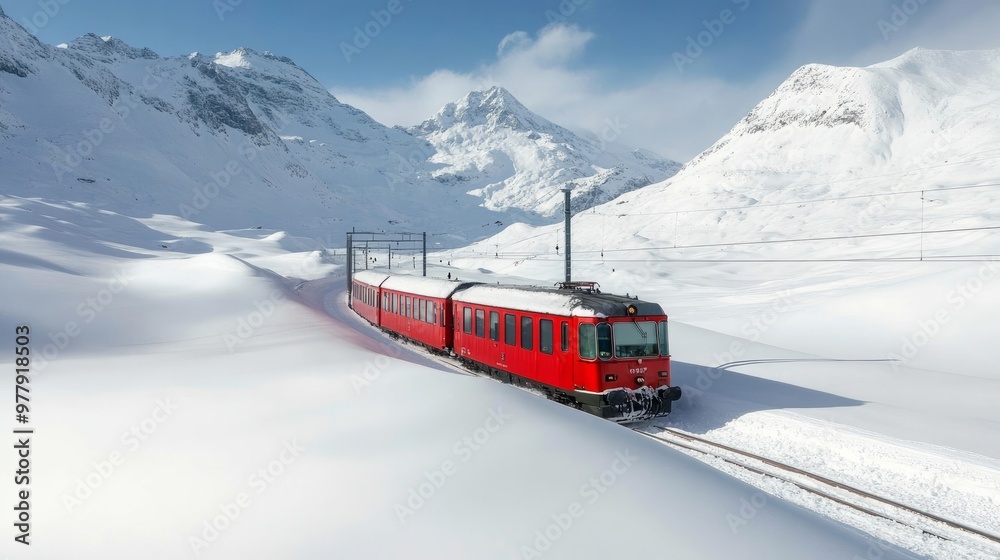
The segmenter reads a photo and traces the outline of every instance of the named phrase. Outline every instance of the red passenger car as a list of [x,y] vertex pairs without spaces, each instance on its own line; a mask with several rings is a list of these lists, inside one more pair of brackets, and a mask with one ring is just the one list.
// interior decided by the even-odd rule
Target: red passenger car
[[423,277],[400,275],[393,275],[381,283],[382,307],[380,326],[436,350],[448,351],[453,347],[452,334],[452,317],[449,312],[449,298],[458,290],[463,289],[474,284]]
[[390,275],[371,271],[361,271],[354,274],[352,278],[351,308],[361,316],[376,325],[380,325],[379,307],[380,291],[379,287]]

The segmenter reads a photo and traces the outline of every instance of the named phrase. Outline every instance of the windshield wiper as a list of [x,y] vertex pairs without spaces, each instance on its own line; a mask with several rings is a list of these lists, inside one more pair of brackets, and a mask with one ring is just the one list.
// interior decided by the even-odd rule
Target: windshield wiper
[[646,341],[648,337],[647,333],[639,326],[637,320],[633,317],[632,321],[637,330],[638,330],[643,341]]

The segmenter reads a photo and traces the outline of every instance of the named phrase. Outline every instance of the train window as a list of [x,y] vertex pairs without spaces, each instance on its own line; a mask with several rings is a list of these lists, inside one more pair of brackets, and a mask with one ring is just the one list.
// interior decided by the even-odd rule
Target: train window
[[585,359],[595,359],[597,355],[596,326],[592,324],[579,324],[579,334],[578,347],[580,358]]
[[523,316],[520,318],[521,324],[521,347],[526,350],[533,350],[533,320],[531,317]]
[[433,323],[432,318],[432,312],[433,306],[432,302],[424,300],[424,321],[429,323]]
[[561,325],[560,342],[561,340],[561,352],[567,352],[569,348],[569,326],[568,322],[562,322]]
[[611,359],[613,347],[611,325],[607,323],[602,323],[597,326],[597,343],[598,357],[603,360]]
[[440,315],[439,313],[440,326],[445,326],[445,320],[446,314],[443,306],[442,305]]
[[475,330],[476,336],[481,338],[485,337],[485,314],[484,310],[480,309],[475,309]]
[[463,332],[466,334],[472,334],[472,308],[464,307],[463,310]]
[[500,317],[499,313],[495,311],[490,311],[489,330],[489,338],[494,341],[499,341],[500,335]]
[[428,322],[432,324],[437,324],[437,307],[436,303],[432,302],[428,302],[429,304],[429,313]]
[[541,319],[539,322],[539,348],[542,353],[549,354],[553,354],[553,322],[548,319]]
[[668,326],[667,321],[661,321],[659,324],[659,352],[661,356],[669,356]]
[[658,348],[656,330],[656,323],[652,321],[638,321],[615,323],[613,327],[614,332],[615,356],[621,358],[649,357],[658,355]]
[[406,296],[405,301],[405,316],[409,318],[412,318],[412,305],[411,298],[410,296]]
[[422,322],[426,322],[426,301],[422,299],[418,300],[418,319]]
[[505,344],[512,346],[516,345],[516,317],[512,314],[505,314],[504,335]]
[[392,312],[396,314],[400,313],[399,312],[398,307],[398,294],[394,293],[392,295]]

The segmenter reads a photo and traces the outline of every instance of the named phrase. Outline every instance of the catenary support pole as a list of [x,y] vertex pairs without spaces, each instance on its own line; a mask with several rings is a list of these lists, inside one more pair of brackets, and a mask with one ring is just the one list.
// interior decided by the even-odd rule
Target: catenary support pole
[[565,282],[571,282],[571,202],[570,198],[572,187],[562,189],[564,196],[565,230]]

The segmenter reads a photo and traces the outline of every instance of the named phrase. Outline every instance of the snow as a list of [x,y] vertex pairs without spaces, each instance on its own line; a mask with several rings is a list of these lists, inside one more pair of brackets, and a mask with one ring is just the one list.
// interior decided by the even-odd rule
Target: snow
[[353,281],[361,282],[376,287],[381,286],[386,279],[390,277],[389,274],[367,270],[353,272]]
[[426,277],[414,276],[391,275],[381,284],[383,288],[407,292],[434,298],[445,298],[452,295],[457,290],[467,287],[468,283]]
[[454,184],[476,197],[482,197],[484,206],[492,210],[518,209],[550,217],[562,212],[562,188],[573,188],[573,197],[579,207],[588,207],[669,177],[676,173],[681,165],[649,152],[628,150],[600,139],[586,139],[531,112],[504,88],[494,87],[488,90],[472,92],[456,102],[447,105],[433,117],[408,130],[413,134],[428,141],[436,150],[429,160],[444,167],[433,172],[438,181]]
[[217,53],[215,56],[215,62],[220,65],[232,68],[241,68],[248,69],[252,67],[245,50],[241,49],[228,53]]
[[[478,285],[467,288],[455,295],[454,300],[460,302],[483,305],[499,305],[511,309],[556,315],[586,317],[607,317],[602,311],[587,305],[578,295],[518,286],[505,286]],[[649,310],[641,308],[639,314],[659,314],[659,309],[653,309],[649,305]]]
[[[203,538],[203,557],[274,556],[311,558],[335,545],[347,557],[518,557],[576,503],[584,514],[551,545],[554,557],[649,553],[649,539],[593,540],[600,533],[638,531],[670,543],[671,550],[686,558],[854,557],[902,558],[892,541],[908,548],[920,547],[906,532],[890,531],[874,540],[772,496],[787,492],[756,481],[769,495],[624,429],[503,385],[454,373],[421,354],[395,346],[345,308],[341,263],[321,263],[315,251],[288,253],[289,236],[253,232],[213,233],[165,216],[137,220],[85,206],[7,199],[0,209],[5,245],[3,322],[31,324],[41,356],[36,362],[35,542],[30,559],[76,555],[153,558],[193,554],[191,537]],[[884,413],[867,416],[879,432],[850,428],[867,417],[859,409],[873,389],[849,384],[861,392],[856,400],[808,388],[808,377],[781,384],[753,374],[773,369],[705,373],[708,389],[698,380],[714,352],[731,338],[674,323],[675,381],[686,389],[668,423],[894,494],[981,525],[1000,505],[995,498],[1000,468],[984,458],[885,435]],[[209,540],[203,525],[246,494],[250,503],[219,537]],[[447,460],[456,471],[415,509],[405,503]],[[183,254],[131,239],[187,239],[211,248]],[[177,408],[138,443],[126,435],[165,406]],[[806,359],[790,352],[749,344],[742,359]],[[125,458],[106,478],[99,473],[114,451]],[[58,223],[66,231],[104,231],[103,236],[51,235]],[[603,473],[615,482],[594,494],[588,486]],[[479,450],[465,447],[464,438],[490,434]],[[967,425],[955,425],[941,431],[977,431],[971,408]],[[97,310],[87,304],[106,290],[114,296]],[[66,496],[88,496],[88,476],[99,482],[89,496],[67,506]],[[639,458],[622,473],[617,453]],[[494,433],[491,414],[512,416]],[[271,465],[271,481],[256,472]],[[81,327],[71,338],[68,320]]]
[[[244,557],[325,558],[333,548],[343,557],[413,558],[417,557],[518,558],[541,551],[555,558],[648,554],[651,539],[593,539],[593,534],[643,534],[684,558],[771,558],[779,550],[790,557],[835,558],[863,556],[872,544],[864,535],[780,500],[759,497],[756,490],[682,454],[609,423],[505,385],[457,373],[411,350],[394,345],[347,310],[339,265],[307,284],[293,278],[311,269],[310,252],[298,254],[307,262],[285,261],[281,276],[252,263],[286,253],[273,235],[210,233],[163,217],[140,220],[63,204],[8,199],[1,208],[4,240],[16,240],[3,262],[5,325],[30,324],[36,356],[33,369],[32,547],[17,550],[19,558],[99,556],[111,558]],[[129,233],[114,233],[130,222],[153,238],[183,235],[211,245],[212,252],[180,255],[155,247],[129,245]],[[65,228],[106,226],[103,242],[116,245],[110,254],[81,236],[47,236],[48,228],[22,223],[40,211],[60,215]],[[883,558],[909,557],[891,546]],[[7,479],[5,495],[14,495],[12,480]]]

